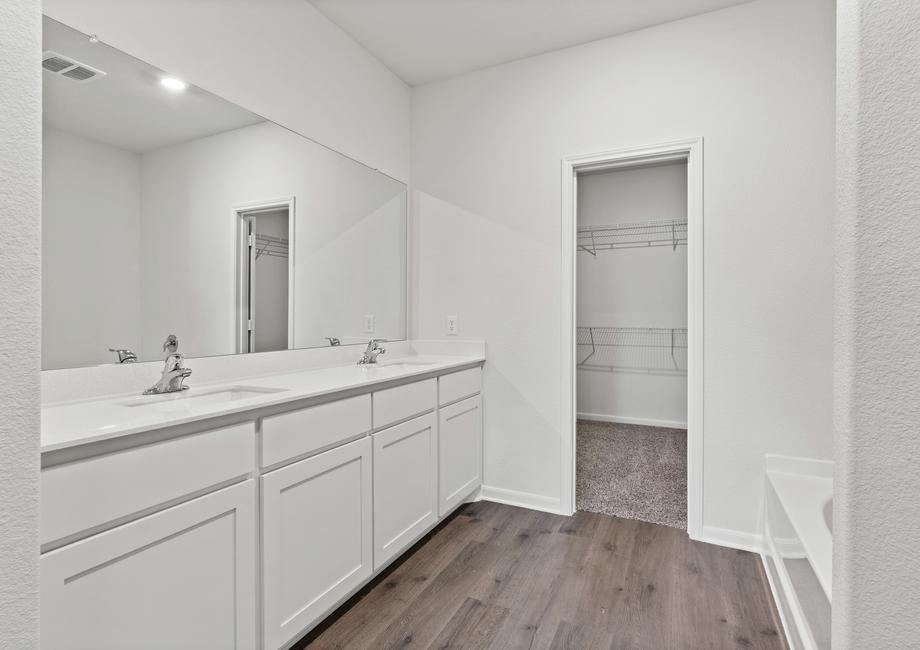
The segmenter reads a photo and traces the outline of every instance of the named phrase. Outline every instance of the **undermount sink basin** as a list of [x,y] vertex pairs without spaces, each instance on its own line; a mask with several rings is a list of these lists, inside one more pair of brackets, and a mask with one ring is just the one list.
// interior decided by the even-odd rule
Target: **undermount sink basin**
[[275,393],[284,392],[285,389],[247,386],[230,386],[232,387],[218,388],[209,390],[205,389],[197,391],[193,388],[189,390],[175,393],[137,397],[120,404],[121,406],[132,407],[152,406],[178,402],[193,402],[197,406],[208,404],[218,404],[238,401]]

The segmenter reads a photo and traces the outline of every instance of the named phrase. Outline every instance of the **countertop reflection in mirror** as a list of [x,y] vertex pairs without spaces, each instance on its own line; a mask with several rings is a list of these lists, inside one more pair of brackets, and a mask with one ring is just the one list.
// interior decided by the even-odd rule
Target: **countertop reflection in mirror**
[[43,26],[43,369],[52,369],[118,363],[119,357],[109,349],[132,351],[140,362],[161,359],[163,336],[176,332],[188,357],[326,346],[333,337],[344,344],[365,344],[369,338],[406,339],[407,320],[407,193],[402,183],[105,44],[45,16]]

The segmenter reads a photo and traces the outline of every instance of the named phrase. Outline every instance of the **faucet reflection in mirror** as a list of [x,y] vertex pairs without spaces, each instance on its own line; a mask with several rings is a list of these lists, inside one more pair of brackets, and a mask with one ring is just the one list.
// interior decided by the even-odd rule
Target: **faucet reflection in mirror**
[[119,364],[129,363],[133,363],[137,361],[137,357],[133,350],[121,348],[109,348],[108,351],[116,353]]
[[183,366],[183,356],[178,351],[178,338],[173,334],[169,334],[163,345],[163,351],[167,353],[161,377],[159,381],[150,388],[144,391],[143,395],[159,394],[183,391],[190,387],[183,385],[183,380],[192,374],[192,370]]

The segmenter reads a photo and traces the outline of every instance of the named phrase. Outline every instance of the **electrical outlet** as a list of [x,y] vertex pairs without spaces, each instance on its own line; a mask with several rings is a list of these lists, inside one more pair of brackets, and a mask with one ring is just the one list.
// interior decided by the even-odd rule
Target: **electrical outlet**
[[455,315],[446,315],[446,334],[450,336],[454,336],[458,335],[458,317]]
[[375,316],[372,314],[368,314],[364,316],[364,333],[374,333],[375,329]]

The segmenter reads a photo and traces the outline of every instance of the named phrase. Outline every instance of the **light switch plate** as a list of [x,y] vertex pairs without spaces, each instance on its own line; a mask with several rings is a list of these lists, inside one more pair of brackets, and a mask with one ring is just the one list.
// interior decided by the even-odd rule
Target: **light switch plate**
[[455,315],[446,315],[446,334],[452,336],[458,335],[458,317]]
[[364,333],[373,333],[375,330],[375,316],[372,314],[366,314],[364,317]]

